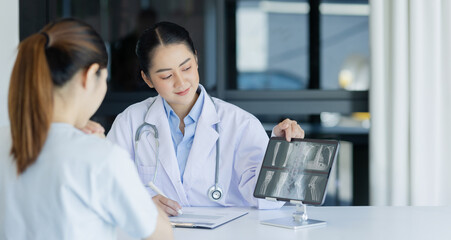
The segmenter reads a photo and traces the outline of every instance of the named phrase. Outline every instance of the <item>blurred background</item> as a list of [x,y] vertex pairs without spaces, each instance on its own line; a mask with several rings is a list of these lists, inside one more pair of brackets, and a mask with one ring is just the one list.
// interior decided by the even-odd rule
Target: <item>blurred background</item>
[[[51,20],[63,17],[76,17],[94,26],[106,42],[110,58],[109,67],[108,91],[105,100],[93,119],[101,123],[108,131],[115,116],[131,104],[157,94],[146,86],[139,74],[137,60],[134,52],[139,33],[158,21],[172,21],[185,27],[190,33],[198,53],[200,81],[210,94],[234,104],[257,116],[269,134],[274,126],[284,118],[295,119],[304,128],[307,138],[338,139],[341,143],[340,155],[332,173],[325,205],[388,205],[443,204],[450,200],[450,195],[431,194],[436,198],[421,198],[417,202],[414,196],[425,196],[430,193],[415,192],[415,177],[422,165],[416,165],[413,156],[426,156],[428,152],[418,155],[413,151],[423,143],[413,141],[411,131],[423,123],[415,121],[414,101],[422,102],[414,93],[418,86],[409,82],[414,74],[416,58],[415,32],[409,29],[416,26],[415,13],[433,19],[432,27],[438,22],[445,27],[445,1],[420,1],[316,0],[160,0],[19,0],[0,3],[2,29],[8,29],[2,37],[1,61],[2,89],[1,124],[7,124],[6,103],[8,80],[14,57],[14,49],[20,40],[37,31]],[[447,156],[440,154],[438,166],[447,166]],[[399,88],[403,89],[402,102],[395,101]],[[428,5],[432,10],[426,13],[414,12]],[[426,21],[422,29],[431,29]],[[439,99],[443,106],[449,99]],[[435,171],[423,174],[426,179]],[[443,32],[439,26],[434,32]],[[441,39],[439,47],[446,44]],[[395,181],[401,175],[401,183]],[[436,46],[431,42],[425,46]],[[402,149],[400,154],[393,150]],[[404,71],[404,76],[396,71]],[[445,179],[435,179],[437,183]]]

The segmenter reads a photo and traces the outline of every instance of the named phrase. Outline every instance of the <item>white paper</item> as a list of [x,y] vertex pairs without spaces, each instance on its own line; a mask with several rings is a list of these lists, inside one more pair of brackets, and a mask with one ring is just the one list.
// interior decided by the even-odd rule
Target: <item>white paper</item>
[[183,214],[178,216],[170,217],[169,219],[172,225],[176,227],[204,228],[208,228],[212,229],[242,216],[249,212],[242,210],[224,208],[198,207],[184,207],[182,210]]

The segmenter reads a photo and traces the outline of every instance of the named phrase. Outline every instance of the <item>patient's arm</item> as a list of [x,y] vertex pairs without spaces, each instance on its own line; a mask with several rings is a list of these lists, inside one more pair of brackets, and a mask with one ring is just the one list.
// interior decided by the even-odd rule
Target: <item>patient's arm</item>
[[145,240],[157,240],[174,239],[172,227],[169,222],[169,218],[168,218],[166,213],[164,213],[157,205],[158,213],[155,230],[154,231],[149,237],[145,238]]

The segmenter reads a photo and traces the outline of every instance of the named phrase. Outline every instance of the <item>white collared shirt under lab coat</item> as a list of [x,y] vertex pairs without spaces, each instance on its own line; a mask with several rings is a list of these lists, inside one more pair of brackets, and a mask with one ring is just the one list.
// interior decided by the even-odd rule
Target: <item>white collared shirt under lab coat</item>
[[[218,99],[214,98],[217,109],[205,91],[204,103],[195,133],[192,147],[188,157],[182,183],[172,140],[168,121],[161,96],[153,97],[132,105],[116,117],[107,138],[121,146],[129,152],[131,158],[136,160],[135,155],[138,155],[137,168],[143,184],[146,184],[153,179],[156,163],[158,167],[155,184],[167,197],[176,201],[183,206],[254,206],[262,209],[282,207],[283,203],[254,198],[253,194],[260,168],[269,139],[263,127],[257,118],[238,107]],[[219,136],[215,128],[215,123],[219,123],[220,143],[219,178],[218,185],[223,191],[223,198],[214,203],[207,195],[208,191],[215,183],[216,145]],[[134,142],[136,131],[145,121],[157,127],[159,134],[159,162],[156,161],[155,156],[156,143],[153,130],[148,125],[144,128],[138,146],[138,153],[134,152]],[[157,194],[147,187],[147,188],[152,197]],[[201,85],[202,91],[206,90]],[[150,110],[149,106],[154,102]]]

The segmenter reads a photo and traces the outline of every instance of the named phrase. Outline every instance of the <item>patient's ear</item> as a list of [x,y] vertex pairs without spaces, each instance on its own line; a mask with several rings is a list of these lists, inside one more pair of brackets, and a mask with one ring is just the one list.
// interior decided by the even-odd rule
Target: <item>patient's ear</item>
[[154,87],[150,79],[150,77],[148,77],[141,69],[141,76],[145,82],[150,88],[154,88]]
[[83,74],[82,79],[82,87],[86,89],[90,89],[95,87],[99,77],[100,76],[98,72],[100,68],[100,65],[97,63],[93,63],[95,64],[92,64],[87,68]]

